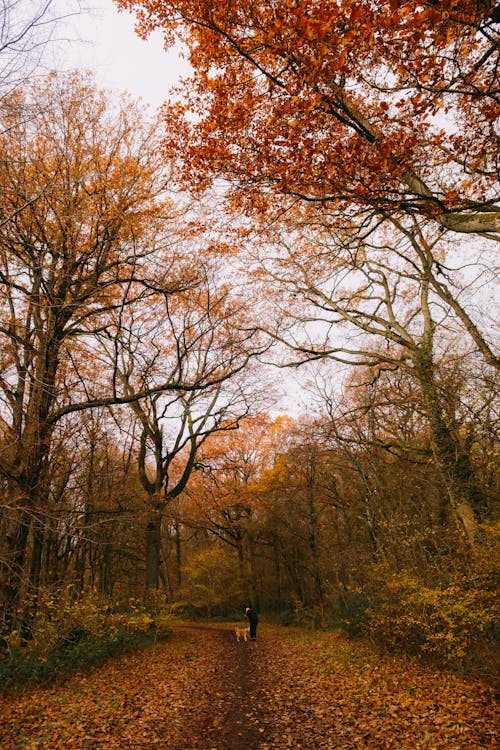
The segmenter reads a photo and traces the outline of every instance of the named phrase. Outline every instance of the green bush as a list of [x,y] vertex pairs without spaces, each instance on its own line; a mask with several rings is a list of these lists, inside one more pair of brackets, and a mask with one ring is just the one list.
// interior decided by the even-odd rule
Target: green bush
[[275,621],[279,624],[285,626],[291,626],[295,625],[315,630],[327,626],[325,609],[321,606],[304,606],[298,599],[291,603],[289,608],[278,613],[274,618],[270,615],[270,619]]
[[288,609],[279,613],[278,613],[275,619],[278,624],[286,627],[295,625],[297,622],[294,609]]
[[0,691],[7,691],[17,686],[55,680],[87,665],[97,665],[114,655],[142,648],[169,635],[173,616],[158,603],[154,614],[149,613],[139,600],[130,600],[119,614],[110,613],[94,593],[90,593],[85,599],[72,603],[69,598],[59,597],[45,593],[38,598],[36,615],[33,619],[33,637],[26,646],[21,647],[19,633],[14,631],[3,639],[4,649],[0,656]]

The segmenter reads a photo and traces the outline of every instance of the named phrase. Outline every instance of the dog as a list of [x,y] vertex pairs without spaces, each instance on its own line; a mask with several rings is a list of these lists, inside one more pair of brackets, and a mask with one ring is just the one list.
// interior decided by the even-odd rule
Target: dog
[[235,628],[235,633],[237,641],[239,642],[241,638],[246,642],[248,641],[249,628],[245,628],[237,626]]

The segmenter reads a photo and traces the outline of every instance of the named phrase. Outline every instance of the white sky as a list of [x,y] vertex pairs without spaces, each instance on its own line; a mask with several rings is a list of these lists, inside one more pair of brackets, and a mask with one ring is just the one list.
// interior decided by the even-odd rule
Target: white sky
[[93,10],[76,15],[64,24],[64,34],[69,40],[58,53],[57,67],[95,70],[98,86],[118,91],[128,91],[135,97],[139,97],[155,110],[167,97],[169,88],[176,83],[180,75],[188,73],[189,65],[180,58],[179,51],[174,49],[165,52],[160,32],[154,34],[145,41],[140,39],[134,31],[135,18],[126,12],[119,12],[112,0],[91,0]]
[[[140,98],[154,110],[164,102],[170,89],[182,75],[189,74],[189,65],[180,56],[179,49],[164,50],[160,31],[144,41],[138,37],[134,29],[135,19],[131,14],[119,12],[112,0],[90,0],[94,11],[75,15],[60,27],[57,36],[69,39],[60,45],[52,63],[55,69],[92,69],[95,73],[98,86],[120,92],[127,91],[135,97]],[[310,397],[299,384],[306,371],[294,372],[279,370],[273,374],[276,387],[283,387],[286,394],[282,402],[269,409],[273,413],[301,414],[311,410]],[[79,0],[61,0],[61,2],[75,2]]]

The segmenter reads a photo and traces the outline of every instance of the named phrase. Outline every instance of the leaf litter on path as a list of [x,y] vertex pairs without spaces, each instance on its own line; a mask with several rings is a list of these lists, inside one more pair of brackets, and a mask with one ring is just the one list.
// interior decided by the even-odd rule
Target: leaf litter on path
[[493,688],[482,681],[462,678],[402,659],[377,656],[365,645],[349,641],[335,633],[312,633],[263,625],[256,643],[236,642],[232,630],[180,624],[168,641],[110,661],[99,667],[80,672],[64,683],[27,690],[0,701],[0,747],[4,750],[88,750],[144,750],[155,748],[170,750],[342,750],[477,750],[498,747]]

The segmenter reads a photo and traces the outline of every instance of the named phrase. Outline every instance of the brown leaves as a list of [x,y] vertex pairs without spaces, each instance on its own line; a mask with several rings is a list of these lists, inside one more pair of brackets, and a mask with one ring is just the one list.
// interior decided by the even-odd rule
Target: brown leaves
[[452,676],[423,668],[414,663],[378,657],[361,644],[350,643],[333,633],[304,633],[288,631],[280,642],[274,641],[271,651],[260,650],[256,657],[260,674],[266,673],[278,689],[263,688],[269,702],[274,700],[276,707],[273,717],[273,739],[262,748],[304,747],[337,748],[359,750],[378,748],[404,749],[423,748],[442,750],[494,747],[494,709],[490,688],[479,683],[468,683]]
[[[109,662],[101,668],[81,673],[64,685],[29,692],[13,700],[0,702],[0,744],[4,750],[17,750],[21,748],[50,748],[54,750],[83,747],[112,749],[156,747],[166,735],[174,748],[183,747],[194,712],[204,698],[211,659],[193,644],[189,637],[179,636],[167,644]],[[197,663],[193,664],[193,650],[197,651]]]
[[30,692],[0,703],[0,739],[3,750],[85,748],[108,750],[166,747],[172,750],[255,748],[259,750],[310,750],[317,747],[323,750],[484,750],[495,747],[495,708],[492,690],[479,681],[469,681],[394,658],[381,658],[361,643],[351,642],[333,633],[318,633],[277,628],[263,624],[256,644],[236,643],[232,631],[199,627],[178,630],[170,642],[117,660],[72,678],[66,685]]

